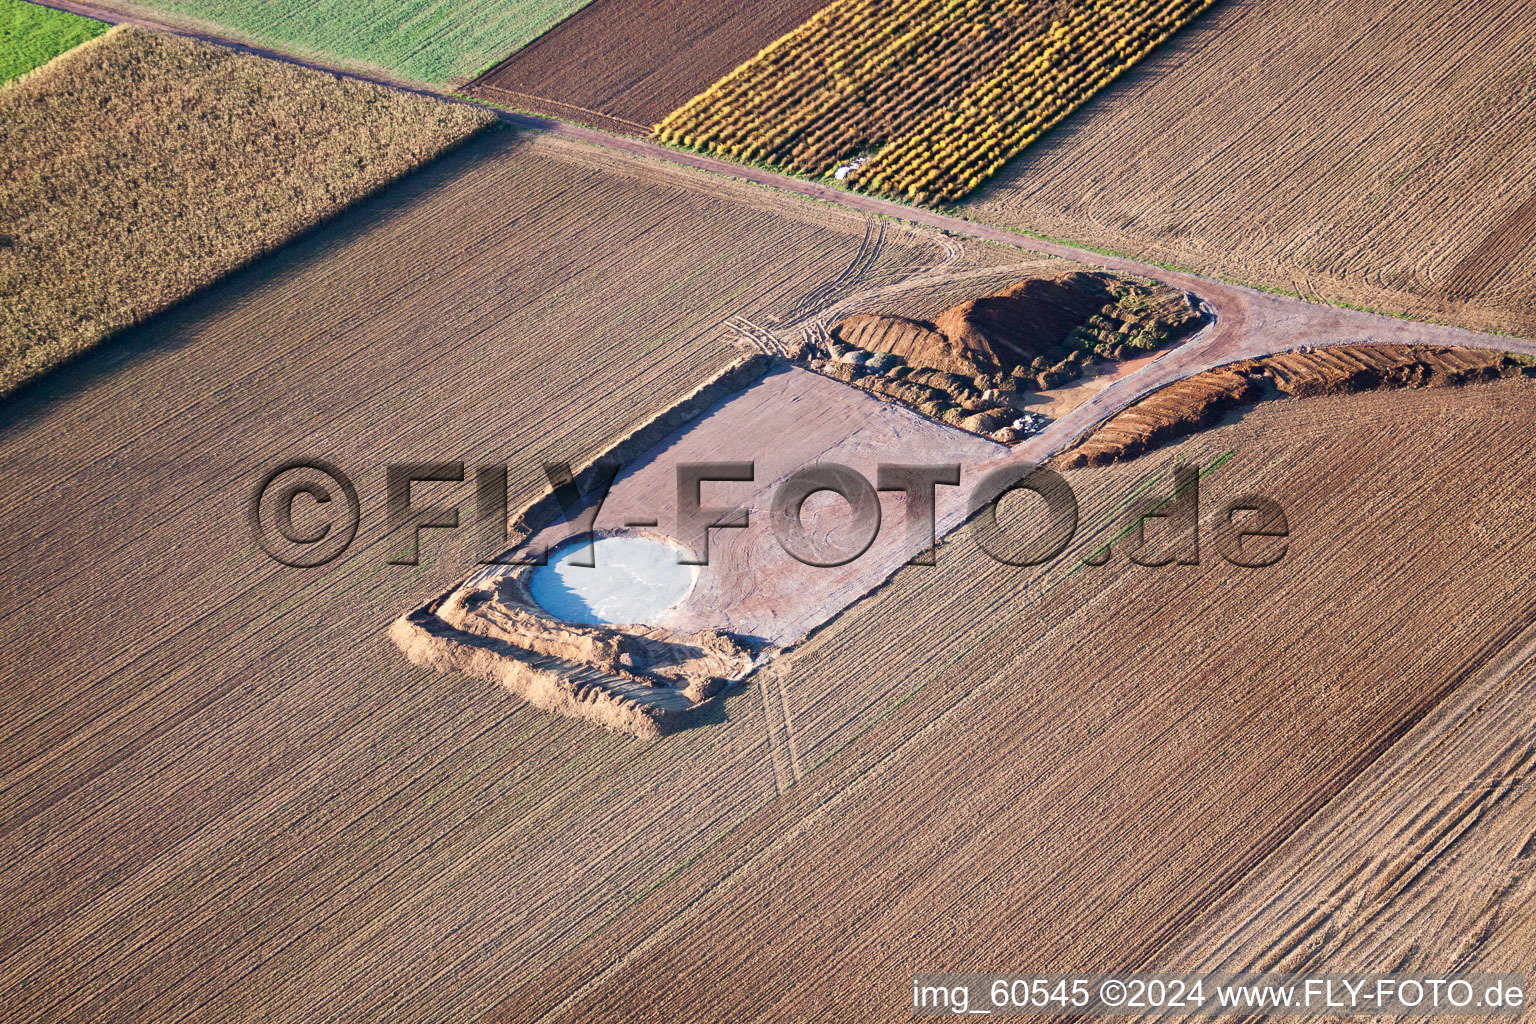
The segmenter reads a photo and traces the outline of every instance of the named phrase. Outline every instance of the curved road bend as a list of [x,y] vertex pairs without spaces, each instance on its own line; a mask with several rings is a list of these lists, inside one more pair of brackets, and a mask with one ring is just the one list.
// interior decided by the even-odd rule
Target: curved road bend
[[[1214,311],[1215,320],[1186,343],[1110,385],[1013,451],[1013,457],[1037,461],[1065,449],[1103,420],[1160,387],[1226,363],[1278,353],[1304,345],[1387,344],[1465,345],[1536,355],[1536,342],[1322,305],[1032,237],[933,211],[665,146],[640,138],[614,135],[580,125],[485,106],[512,126],[760,184],[869,215],[883,216],[1023,250],[1064,258],[1081,264],[1161,280],[1194,293]],[[33,0],[43,5],[114,24],[127,24],[178,35],[340,76],[458,103],[469,103],[421,85],[340,69],[322,63],[78,0]]]

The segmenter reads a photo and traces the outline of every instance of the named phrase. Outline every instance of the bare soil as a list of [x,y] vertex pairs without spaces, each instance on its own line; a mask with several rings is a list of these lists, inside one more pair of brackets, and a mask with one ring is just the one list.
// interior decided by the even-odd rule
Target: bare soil
[[[386,622],[470,572],[479,553],[447,541],[421,570],[391,569],[380,507],[385,462],[459,457],[525,463],[595,454],[732,357],[720,323],[793,307],[862,258],[864,222],[708,177],[547,141],[475,144],[289,251],[106,347],[5,407],[0,455],[26,485],[5,491],[0,582],[6,740],[0,749],[0,993],[11,1019],[446,1019],[831,1016],[854,995],[860,1018],[901,1016],[912,970],[1028,963],[1063,969],[1151,963],[1321,813],[1467,682],[1484,678],[1532,619],[1533,515],[1526,439],[1536,400],[1527,381],[1262,404],[1240,422],[1185,440],[1168,458],[1238,453],[1210,493],[1274,492],[1298,526],[1281,573],[1243,576],[1215,561],[1175,576],[1003,576],[959,536],[932,570],[907,570],[724,703],[716,722],[650,746],[541,713],[479,681],[410,667],[385,638]],[[254,551],[241,512],[252,484],[274,460],[319,453],[355,471],[368,499],[360,547],[321,572],[285,571]],[[1488,900],[1417,939],[1415,953],[1443,965],[1470,934],[1490,968],[1526,969],[1529,902]],[[1112,500],[1164,478],[1163,455],[1076,474],[1091,543]],[[1414,792],[1435,800],[1479,787],[1483,765],[1519,780],[1518,733],[1492,730],[1458,769]],[[1524,867],[1523,816],[1482,815],[1475,804],[1458,851],[1486,841]],[[1240,295],[1215,342],[1236,344],[1289,304]],[[889,269],[934,256],[922,238],[887,241],[874,263]],[[1445,877],[1457,909],[1457,875],[1418,872],[1401,912]],[[1407,843],[1368,863],[1390,866],[1420,862]],[[532,473],[514,482],[514,502],[542,490]]]
[[[272,1012],[323,1019],[453,1017],[490,1004],[505,981],[503,956],[478,952],[489,936],[520,963],[533,966],[680,863],[675,853],[776,790],[764,732],[704,729],[663,753],[540,711],[480,680],[412,667],[386,636],[391,620],[464,577],[483,554],[468,532],[427,531],[420,568],[388,565],[401,546],[384,513],[384,466],[394,462],[457,460],[508,465],[512,508],[545,492],[541,461],[591,458],[740,354],[722,322],[791,306],[848,267],[866,240],[866,219],[702,174],[597,153],[578,143],[497,133],[472,143],[186,305],[114,339],[6,402],[0,415],[0,458],[19,483],[0,494],[0,662],[0,783],[0,999],[8,1020],[236,1018]],[[259,552],[243,513],[260,476],[279,462],[320,456],[353,477],[364,517],[350,553],[321,570],[286,569]],[[878,271],[934,261],[941,249],[928,236],[893,227],[873,262]],[[625,807],[640,777],[683,830],[660,846],[652,798]],[[415,488],[472,511],[474,483]],[[588,910],[552,914],[546,901],[572,884]],[[407,971],[409,985],[355,983],[355,970]],[[618,849],[588,838],[600,820],[629,837]],[[344,949],[357,941],[383,945],[358,957]],[[411,956],[383,951],[408,937]],[[452,960],[474,968],[456,981]]]
[[1028,436],[1019,413],[1030,392],[1054,390],[1084,376],[1102,376],[1098,362],[1134,361],[1151,351],[1183,341],[1205,321],[1192,295],[1160,283],[1130,280],[1115,274],[1054,267],[990,294],[964,299],[927,321],[890,313],[858,312],[834,324],[827,338],[808,334],[790,353],[804,365],[930,416],[1009,444]]
[[[720,396],[702,407],[690,396],[691,416],[662,415],[660,424],[679,423],[672,431],[648,431],[650,445],[624,443],[603,457],[624,466],[590,525],[600,532],[633,533],[626,524],[646,519],[644,535],[677,541],[677,480],[681,465],[722,459],[752,463],[754,480],[709,485],[748,513],[744,529],[717,532],[708,539],[708,556],[687,596],[647,625],[581,626],[560,621],[542,610],[528,595],[525,568],[481,569],[459,587],[406,614],[391,632],[403,651],[420,665],[465,671],[498,683],[540,707],[649,739],[700,722],[700,704],[805,637],[883,581],[913,555],[905,494],[880,494],[881,527],[859,556],[843,565],[813,567],[790,556],[774,535],[774,491],[792,472],[821,463],[843,464],[873,483],[881,463],[959,464],[972,474],[1007,453],[1005,448],[873,399],[865,393],[759,355],[756,378],[734,391],[709,385],[700,394]],[[520,515],[520,537],[504,559],[529,560],[531,550],[554,550],[576,530],[565,513],[553,518]],[[847,501],[806,502],[799,513],[806,533],[840,542],[851,524]],[[934,497],[934,530],[941,535],[959,525],[968,513],[965,497],[957,488],[944,488]]]
[[1452,962],[1459,972],[1494,971],[1523,963],[1529,970],[1529,952],[1536,944],[1536,859],[1532,857],[1531,823],[1536,817],[1536,787],[1530,783],[1536,764],[1536,675],[1531,634],[1527,634],[1415,727],[1251,875],[1201,917],[1159,957],[1159,969],[1170,971],[1322,971],[1347,963],[1355,971],[1431,973]]
[[1528,42],[1536,35],[1536,8],[1522,0],[1450,5],[1434,0],[1392,0],[1363,9],[1326,0],[1257,0],[1216,5],[1011,163],[961,205],[965,215],[1301,295],[1529,337],[1536,336],[1536,116]]
[[817,11],[822,0],[788,0],[771,3],[729,4],[714,0],[595,0],[470,83],[465,92],[495,102],[635,134],[649,134],[653,124]]
[[[498,1020],[676,1017],[684,1019],[894,1019],[906,1011],[912,972],[1026,963],[1057,971],[1133,969],[1172,957],[1177,938],[1228,892],[1248,893],[1225,921],[1259,901],[1326,887],[1361,854],[1332,862],[1332,832],[1321,826],[1288,845],[1308,821],[1347,823],[1353,851],[1369,827],[1326,809],[1454,693],[1495,671],[1536,620],[1536,521],[1521,427],[1536,400],[1529,380],[1457,388],[1374,392],[1262,404],[1240,422],[1190,438],[1163,455],[1071,475],[1086,506],[1084,545],[1115,524],[1104,510],[1140,484],[1167,489],[1167,463],[1233,456],[1201,485],[1207,509],[1237,494],[1267,493],[1284,505],[1292,527],[1287,557],[1269,571],[1239,570],[1206,551],[1199,566],[1133,568],[1119,546],[1109,566],[1060,579],[1060,571],[1001,573],[959,537],[934,569],[910,568],[783,661],[780,676],[728,702],[725,729],[767,725],[802,770],[791,790],[735,823],[686,868],[501,998]],[[1406,927],[1417,962],[1440,962],[1474,941],[1484,970],[1523,970],[1531,920],[1506,896],[1493,916],[1460,911],[1459,876],[1405,871],[1413,845],[1390,842],[1368,861],[1382,879],[1411,879],[1405,925],[1426,905],[1454,908],[1450,929]],[[1501,728],[1465,737],[1467,756],[1428,790],[1401,791],[1377,775],[1371,792],[1405,806],[1491,808],[1477,793],[1525,792],[1514,732]],[[1462,818],[1459,844],[1506,850],[1516,884],[1529,886],[1518,816]],[[1243,879],[1283,849],[1311,854],[1296,889],[1247,888]],[[1266,962],[1272,931],[1260,930],[1230,963]],[[1484,786],[1482,765],[1514,766],[1503,785]],[[1317,960],[1336,970],[1356,962],[1348,953]],[[1411,817],[1393,826],[1395,836],[1416,841]],[[1496,877],[1476,889],[1493,898]]]

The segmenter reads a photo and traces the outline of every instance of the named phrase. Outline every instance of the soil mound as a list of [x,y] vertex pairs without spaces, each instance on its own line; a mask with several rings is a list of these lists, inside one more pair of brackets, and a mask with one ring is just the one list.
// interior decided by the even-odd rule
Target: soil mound
[[1253,362],[1250,367],[1267,375],[1281,392],[1298,398],[1364,390],[1379,387],[1445,386],[1495,378],[1518,366],[1518,361],[1499,352],[1468,348],[1434,348],[1413,346],[1387,345],[1326,348],[1313,351],[1285,353]]
[[910,364],[963,375],[975,375],[979,369],[968,359],[961,348],[955,345],[931,323],[898,316],[856,314],[838,323],[836,329],[838,337],[847,344],[866,351],[888,353],[900,356]]
[[1075,273],[1056,279],[1028,279],[996,294],[973,299],[940,313],[935,326],[940,333],[978,369],[971,372],[1009,373],[1015,366],[1028,366],[1037,358],[1049,356],[1078,327],[1084,324],[1115,298],[1109,292],[1107,275]]
[[1212,426],[1230,409],[1254,403],[1273,393],[1302,398],[1383,388],[1456,385],[1521,374],[1536,375],[1536,365],[1524,357],[1474,348],[1390,345],[1372,346],[1352,345],[1285,353],[1238,363],[1202,373],[1159,390],[1107,420],[1075,447],[1056,458],[1066,468],[1103,465],[1135,457],[1160,445]]
[[1145,351],[1198,323],[1199,317],[1185,294],[1162,285],[1132,289],[1118,276],[1096,272],[1074,272],[1056,277],[1027,279],[997,293],[972,299],[947,309],[931,323],[897,316],[858,314],[839,322],[833,332],[841,342],[867,351],[897,355],[911,365],[964,375],[1010,375],[1017,369],[1040,369],[1057,364],[1073,347],[1104,348],[1106,357],[1121,358],[1126,347]]
[[1263,390],[1246,374],[1233,369],[1217,369],[1172,384],[1152,394],[1109,419],[1073,450],[1059,458],[1066,468],[1106,465],[1136,456],[1168,442],[1214,425],[1229,409],[1259,401]]
[[1005,443],[1014,443],[1042,428],[1049,420],[1026,411],[1017,396],[1024,392],[1061,387],[1085,374],[1100,360],[1118,361],[1144,355],[1192,332],[1204,321],[1191,294],[1167,285],[1099,271],[1074,271],[1020,281],[1001,291],[964,301],[941,312],[933,322],[895,315],[865,313],[852,315],[835,324],[825,342],[806,341],[796,347],[791,357],[811,369],[904,404],[922,414]]

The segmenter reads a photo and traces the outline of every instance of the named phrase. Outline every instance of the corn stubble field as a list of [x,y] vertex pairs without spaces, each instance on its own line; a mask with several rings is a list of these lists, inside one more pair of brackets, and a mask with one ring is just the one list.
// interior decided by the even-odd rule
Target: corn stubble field
[[490,114],[134,28],[120,28],[81,46],[0,92],[0,215],[5,244],[0,247],[0,394],[199,290],[494,123]]
[[1006,0],[837,0],[660,122],[656,138],[736,159],[760,161],[810,175],[826,175],[845,160],[869,158],[845,178],[852,184],[922,202],[956,200],[970,191],[1209,5],[1213,0],[1054,0],[1048,4]]
[[1536,35],[1536,6],[1517,0],[1449,4],[1433,0],[1392,0],[1366,8],[1327,0],[1255,0],[1219,4],[966,199],[962,214],[1315,298],[1531,337],[1536,331],[1536,67],[1529,44]]

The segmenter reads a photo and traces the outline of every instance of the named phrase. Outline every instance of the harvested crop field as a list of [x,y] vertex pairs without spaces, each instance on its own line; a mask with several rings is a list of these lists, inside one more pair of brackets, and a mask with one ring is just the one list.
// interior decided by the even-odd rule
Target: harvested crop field
[[1536,8],[1519,0],[1472,4],[1395,0],[1369,10],[1321,0],[1218,5],[1016,160],[962,205],[964,214],[1321,299],[1528,336],[1536,335],[1536,91],[1528,45],[1536,33]]
[[[473,569],[471,545],[429,533],[422,568],[392,567],[382,508],[384,464],[409,460],[507,461],[520,503],[534,496],[537,460],[595,454],[733,356],[720,322],[788,309],[865,257],[861,221],[716,178],[603,159],[575,145],[491,135],[470,144],[206,295],[104,346],[9,404],[0,423],[0,461],[30,485],[5,492],[0,583],[6,740],[0,751],[0,993],[11,1019],[224,1019],[268,1013],[296,1020],[578,1017],[777,1018],[857,998],[864,1018],[900,1015],[911,970],[1025,964],[1113,966],[1151,957],[1462,678],[1472,678],[1531,612],[1536,513],[1523,470],[1536,393],[1526,381],[1270,404],[1168,453],[1194,459],[1238,451],[1207,483],[1210,500],[1255,489],[1283,501],[1293,523],[1292,553],[1274,573],[1237,576],[1226,564],[1076,576],[1034,600],[1056,577],[990,566],[963,537],[941,550],[936,569],[909,568],[726,701],[714,722],[650,745],[533,710],[482,681],[410,667],[384,636],[387,622]],[[251,486],[275,460],[320,454],[353,473],[366,505],[357,548],[322,571],[283,570],[255,551],[241,514]],[[1163,456],[1076,474],[1088,541],[1112,500],[1167,475]],[[891,233],[870,265],[891,274],[936,255],[926,235]]]
[[[605,156],[574,144],[494,132],[472,142],[170,313],[115,338],[6,402],[0,420],[0,463],[23,485],[5,489],[0,524],[4,742],[0,751],[0,994],[8,1019],[223,1019],[272,1013],[322,1020],[467,1016],[505,990],[504,956],[546,961],[704,844],[715,829],[776,791],[765,731],[705,729],[680,747],[655,751],[531,709],[485,682],[413,669],[385,636],[390,620],[465,576],[480,553],[472,540],[427,533],[422,568],[394,567],[383,502],[386,463],[451,459],[508,464],[514,508],[541,491],[539,462],[594,455],[738,354],[722,322],[791,307],[856,262],[888,275],[938,258],[944,250],[931,236],[893,226],[872,254],[864,219],[710,176]],[[261,473],[280,461],[319,455],[353,476],[365,507],[354,551],[324,570],[286,570],[258,551],[243,512]],[[345,949],[404,940],[414,952],[397,962]],[[719,801],[700,801],[695,778],[718,770]],[[603,827],[625,830],[633,844],[612,850],[594,838]],[[400,980],[354,986],[355,970]],[[451,963],[463,955],[478,966],[458,981]]]
[[107,31],[109,26],[101,22],[18,0],[0,0],[0,85],[8,82],[78,45]]
[[[933,322],[863,313],[842,321],[833,328],[840,340],[866,351],[899,355],[912,364],[959,374],[1003,373],[1032,368],[1043,371],[1066,354],[1065,345],[1079,343],[1119,347],[1098,354],[1120,356],[1144,353],[1169,337],[1155,338],[1156,331],[1190,330],[1201,320],[1190,299],[1173,289],[1148,283],[1141,287],[1109,273],[1074,270],[1054,277],[1029,277],[998,292],[971,298],[939,313]],[[1104,324],[1104,336],[1088,338],[1084,329],[1094,316],[1116,318]]]
[[819,10],[824,0],[788,0],[776,3],[731,4],[710,0],[595,0],[529,45],[487,70],[465,91],[490,101],[632,134],[648,134],[657,121]]
[[360,70],[382,72],[392,77],[441,85],[464,82],[499,59],[527,44],[582,6],[586,0],[418,0],[134,0],[93,0],[106,8],[140,14]]
[[[531,980],[503,992],[497,1019],[792,1019],[817,1016],[893,1019],[908,1011],[912,972],[1034,964],[1053,971],[1112,970],[1156,962],[1177,935],[1319,812],[1459,686],[1481,686],[1534,623],[1533,511],[1518,426],[1536,409],[1536,386],[1515,380],[1460,389],[1379,392],[1269,405],[1155,458],[1072,475],[1082,498],[1100,507],[1178,457],[1207,464],[1227,450],[1236,454],[1202,485],[1207,508],[1238,493],[1267,493],[1283,504],[1292,524],[1289,555],[1270,571],[1238,570],[1213,557],[1198,566],[1132,569],[1121,554],[1097,576],[998,572],[962,539],[944,548],[937,569],[910,568],[792,654],[782,673],[728,703],[722,731],[756,728],[761,704],[794,786],[735,822],[693,862],[549,964],[539,957]],[[1500,916],[1465,927],[1490,930],[1483,970],[1521,970],[1528,918]],[[1470,932],[1417,932],[1421,961],[1442,964]],[[1367,950],[1349,969],[1390,969],[1385,950]],[[484,932],[484,955],[505,948]],[[700,778],[700,796],[721,798]]]
[[1455,963],[1457,972],[1530,968],[1530,951],[1536,947],[1536,875],[1532,858],[1531,823],[1536,817],[1536,787],[1530,784],[1536,753],[1536,671],[1529,633],[1420,723],[1252,875],[1187,929],[1160,959],[1159,968],[1170,971],[1221,971],[1231,968],[1283,971],[1329,970],[1333,965],[1390,965],[1398,972],[1433,972]]
[[0,93],[0,218],[7,242],[0,250],[0,394],[188,296],[495,123],[490,114],[164,35],[123,27],[82,46]]

